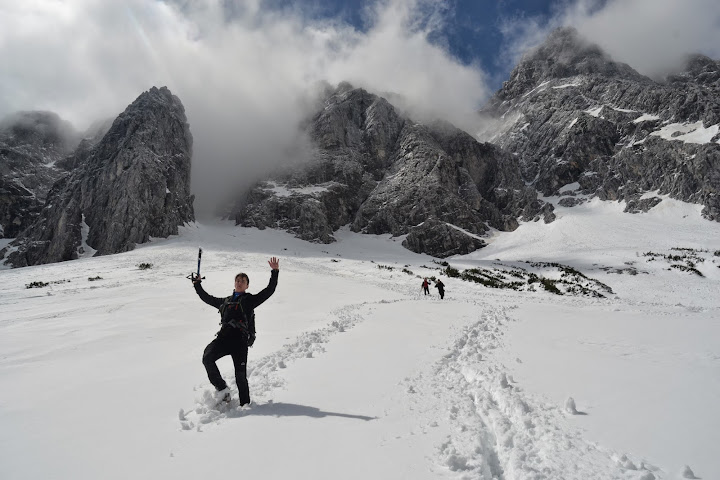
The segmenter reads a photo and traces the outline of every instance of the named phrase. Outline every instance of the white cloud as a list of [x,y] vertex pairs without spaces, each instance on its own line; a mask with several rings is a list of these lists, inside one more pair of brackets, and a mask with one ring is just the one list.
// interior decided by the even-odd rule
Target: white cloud
[[434,2],[410,0],[388,0],[371,5],[368,11],[369,28],[364,33],[340,21],[314,20],[297,10],[268,11],[259,0],[237,4],[230,13],[224,0],[26,0],[0,7],[0,116],[22,109],[53,110],[82,129],[101,116],[115,116],[149,87],[165,85],[184,102],[195,144],[193,183],[200,205],[212,203],[231,190],[237,191],[266,170],[300,153],[296,125],[305,114],[303,97],[316,82],[326,80],[333,84],[346,80],[375,92],[401,92],[418,115],[442,117],[471,130],[474,112],[489,95],[483,72],[473,66],[464,66],[426,39],[440,17],[427,10]]
[[685,56],[692,53],[701,53],[716,59],[720,57],[720,4],[715,0],[685,0],[681,2],[674,0],[611,0],[601,10],[593,11],[580,1],[576,7],[566,11],[565,23],[575,25],[582,34],[602,47],[616,60],[627,63],[642,73],[651,76],[662,75],[681,67]]
[[540,43],[551,30],[559,26],[574,26],[585,37],[605,50],[614,60],[626,63],[641,73],[653,77],[660,77],[681,67],[687,54],[700,53],[715,59],[720,58],[720,3],[715,0],[685,0],[681,2],[674,0],[575,0],[556,2],[554,14],[547,18],[509,18],[505,20],[503,31],[507,40],[506,53],[513,65],[527,49]]

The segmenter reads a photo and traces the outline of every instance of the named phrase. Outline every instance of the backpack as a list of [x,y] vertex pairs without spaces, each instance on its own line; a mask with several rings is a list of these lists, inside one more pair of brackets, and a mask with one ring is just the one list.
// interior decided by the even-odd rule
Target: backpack
[[[241,301],[233,301],[233,295],[225,298],[219,309],[218,309],[221,315],[221,325],[228,325],[235,328],[239,328],[245,330],[248,335],[255,336],[255,316],[254,311],[251,311],[249,315],[243,309]],[[226,321],[226,313],[229,309],[240,310],[240,319],[234,318]]]

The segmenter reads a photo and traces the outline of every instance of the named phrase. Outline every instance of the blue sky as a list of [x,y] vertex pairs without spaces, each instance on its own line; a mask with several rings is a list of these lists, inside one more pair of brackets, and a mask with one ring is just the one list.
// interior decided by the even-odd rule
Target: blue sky
[[[560,2],[548,0],[452,0],[437,2],[421,2],[417,10],[425,10],[443,18],[437,25],[441,28],[431,30],[428,37],[431,42],[441,45],[456,59],[465,64],[477,64],[487,73],[490,84],[496,88],[500,87],[502,81],[506,79],[513,65],[503,59],[503,46],[507,39],[503,32],[507,24],[530,19],[535,23],[547,24]],[[357,0],[310,1],[270,0],[265,2],[268,7],[280,11],[301,8],[308,18],[323,19],[335,19],[346,23],[361,31],[367,31],[373,24],[366,11],[372,2]],[[233,3],[227,3],[230,17],[237,11]],[[597,8],[606,2],[604,0],[593,7]]]
[[[510,20],[514,21],[531,18],[540,23],[547,22],[552,13],[553,2],[549,0],[454,0],[446,3],[441,8],[444,21],[440,30],[434,31],[430,38],[433,42],[444,45],[452,55],[465,64],[477,63],[489,74],[491,83],[497,88],[507,77],[512,66],[502,59],[502,48],[506,39],[503,34],[503,26]],[[368,25],[361,12],[368,2],[356,0],[338,0],[325,3],[320,12],[328,17],[339,17],[361,30],[367,29]]]

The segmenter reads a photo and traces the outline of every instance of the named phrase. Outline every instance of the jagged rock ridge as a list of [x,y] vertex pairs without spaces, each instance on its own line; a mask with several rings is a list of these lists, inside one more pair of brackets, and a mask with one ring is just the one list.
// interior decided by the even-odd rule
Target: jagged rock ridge
[[446,123],[420,124],[401,114],[385,99],[343,83],[335,90],[328,91],[321,110],[308,122],[307,130],[317,150],[312,162],[255,187],[238,206],[235,215],[236,222],[244,226],[283,228],[295,233],[299,238],[327,243],[334,241],[333,232],[348,223],[353,231],[374,234],[409,235],[403,245],[412,250],[440,257],[468,253],[484,245],[480,237],[492,227],[502,230],[512,230],[518,226],[517,218],[553,220],[552,207],[537,200],[535,191],[523,185],[517,160],[493,145],[480,143],[468,134]]
[[710,220],[720,220],[720,71],[720,62],[698,55],[689,57],[686,70],[661,82],[642,76],[627,65],[615,62],[597,46],[584,41],[576,30],[564,27],[552,33],[543,45],[527,55],[513,71],[510,78],[481,112],[501,120],[503,126],[487,139],[517,156],[521,164],[524,179],[546,195],[575,194],[561,199],[561,205],[574,205],[593,195],[605,200],[622,200],[628,202],[628,212],[646,211],[661,201],[659,197],[647,199],[642,196],[654,191],[681,200],[704,205],[703,215]]
[[97,255],[116,253],[129,250],[153,237],[164,237],[178,233],[178,226],[194,220],[190,182],[190,168],[192,140],[182,104],[167,88],[153,88],[138,97],[113,123],[109,130],[96,145],[82,144],[67,162],[74,167],[71,173],[55,183],[49,193],[40,217],[0,253],[7,256],[6,262],[16,267],[69,260],[87,253],[85,245]]

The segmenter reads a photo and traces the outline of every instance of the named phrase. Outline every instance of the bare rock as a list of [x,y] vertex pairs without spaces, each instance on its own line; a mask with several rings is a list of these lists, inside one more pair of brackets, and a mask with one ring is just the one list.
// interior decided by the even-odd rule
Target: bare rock
[[[192,140],[182,104],[167,88],[153,88],[138,97],[113,123],[110,129],[94,147],[78,151],[84,158],[72,172],[55,183],[49,193],[40,217],[0,253],[7,256],[6,262],[16,267],[77,259],[83,239],[100,255],[123,252],[133,249],[137,243],[147,242],[152,237],[164,237],[178,233],[178,226],[194,220],[190,182],[190,168]],[[90,229],[87,238],[82,238],[83,223]]]

